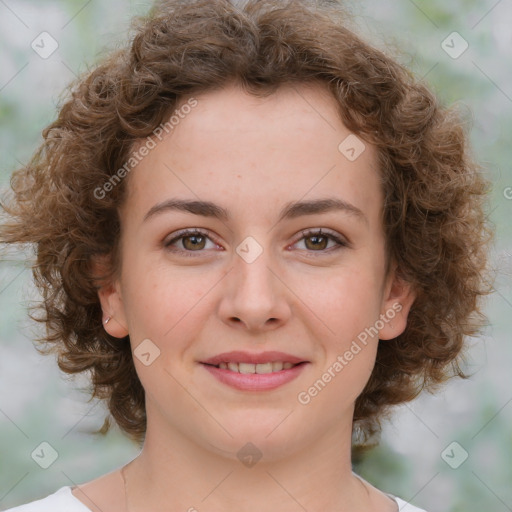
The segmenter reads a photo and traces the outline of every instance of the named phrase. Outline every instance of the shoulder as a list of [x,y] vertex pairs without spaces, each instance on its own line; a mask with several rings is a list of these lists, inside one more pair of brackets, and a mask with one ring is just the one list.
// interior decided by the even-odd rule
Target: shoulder
[[389,496],[396,501],[399,507],[399,511],[402,512],[426,512],[425,510],[418,508],[403,500],[399,498],[394,496]]
[[54,493],[44,498],[6,510],[5,512],[92,512],[87,507],[76,498],[74,496],[71,491],[71,487],[66,486],[61,488]]

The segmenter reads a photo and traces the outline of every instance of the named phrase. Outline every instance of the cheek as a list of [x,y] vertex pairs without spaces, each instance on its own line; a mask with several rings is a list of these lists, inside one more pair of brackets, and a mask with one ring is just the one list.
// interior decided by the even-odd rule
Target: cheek
[[206,297],[209,291],[219,279],[218,274],[211,272],[206,273],[199,268],[175,268],[165,263],[133,265],[132,270],[127,272],[123,278],[123,298],[127,320],[132,341],[136,346],[136,340],[150,338],[163,350],[168,351],[171,344],[174,351],[179,348],[181,337],[180,333],[186,332],[193,335],[204,323],[204,309],[207,303]]
[[353,271],[337,277],[329,288],[329,292],[318,296],[316,306],[324,323],[328,326],[328,334],[321,336],[316,333],[317,347],[323,352],[318,358],[319,364],[308,383],[309,387],[301,390],[302,394],[297,397],[300,404],[312,403],[312,408],[308,411],[314,415],[327,415],[331,421],[337,421],[348,412],[366,385],[374,367],[378,343],[378,331],[374,330],[375,323],[379,317],[379,297],[376,281],[367,274]]
[[[170,268],[164,264],[142,266],[127,275],[124,282],[124,300],[136,370],[144,388],[158,404],[164,398],[174,403],[180,403],[183,398],[183,390],[178,382],[182,382],[193,369],[186,355],[191,346],[191,340],[199,339],[207,316],[205,295],[215,282],[214,277]],[[148,365],[137,355],[150,352],[150,360]]]
[[327,337],[336,348],[342,349],[347,342],[355,337],[366,328],[374,324],[379,315],[380,309],[380,276],[363,262],[362,264],[341,266],[324,275],[312,277],[307,276],[297,280],[297,295],[302,301],[314,314],[321,333]]
[[374,365],[378,343],[378,332],[375,328],[375,323],[379,319],[381,294],[380,281],[382,276],[370,265],[360,261],[358,265],[348,265],[332,273],[330,279],[312,280],[304,280],[302,289],[305,294],[308,289],[309,298],[305,300],[321,321],[315,322],[315,326],[322,325],[321,332],[311,324],[312,334],[317,341],[317,349],[323,353],[319,358],[320,366],[314,377],[321,381],[312,393],[322,389],[323,400],[349,404],[355,400],[364,387],[371,374]]

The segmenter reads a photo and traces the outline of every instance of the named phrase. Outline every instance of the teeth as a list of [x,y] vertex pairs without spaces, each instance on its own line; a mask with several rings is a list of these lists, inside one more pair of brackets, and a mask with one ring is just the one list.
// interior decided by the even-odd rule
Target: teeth
[[270,362],[258,364],[244,363],[223,362],[218,365],[218,368],[244,374],[264,374],[286,370],[292,368],[294,364],[287,362]]
[[273,363],[269,362],[268,363],[260,364],[255,365],[255,369],[257,374],[263,374],[272,373],[273,371]]
[[272,365],[272,371],[280,371],[284,368],[284,364],[281,362],[273,362]]
[[238,371],[243,374],[247,374],[256,373],[256,366],[258,365],[247,363],[238,363]]

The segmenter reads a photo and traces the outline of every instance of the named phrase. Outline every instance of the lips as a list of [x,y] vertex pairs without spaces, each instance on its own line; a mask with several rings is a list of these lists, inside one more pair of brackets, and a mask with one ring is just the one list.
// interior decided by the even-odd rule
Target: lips
[[244,391],[270,391],[292,381],[300,375],[309,362],[299,357],[281,352],[271,352],[253,353],[236,351],[219,354],[200,363],[203,367],[220,382],[233,388]]
[[249,363],[222,362],[215,366],[218,368],[228,370],[239,373],[248,374],[263,374],[272,373],[284,370],[287,370],[295,366],[295,364],[288,362],[275,361],[273,362],[261,363],[257,364]]
[[256,364],[277,363],[290,363],[293,365],[308,361],[302,358],[281,352],[271,351],[256,353],[237,351],[222,353],[203,361],[201,363],[215,366],[219,366],[220,363],[244,363],[258,365]]

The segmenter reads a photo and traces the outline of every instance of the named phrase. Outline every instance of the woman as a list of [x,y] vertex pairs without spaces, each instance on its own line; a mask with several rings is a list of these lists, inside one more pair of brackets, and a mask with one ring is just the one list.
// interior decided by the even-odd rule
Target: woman
[[369,443],[379,432],[380,422],[391,406],[412,400],[422,389],[461,373],[456,364],[466,336],[476,334],[482,323],[478,299],[488,291],[484,275],[489,230],[482,211],[488,186],[466,153],[466,136],[456,115],[438,104],[434,96],[395,61],[362,41],[345,27],[340,6],[299,1],[253,0],[241,5],[225,0],[161,1],[139,25],[131,45],[112,55],[75,84],[56,121],[44,131],[45,142],[29,164],[13,174],[14,197],[5,208],[12,217],[0,228],[3,242],[36,244],[35,279],[43,294],[48,346],[59,354],[59,368],[68,373],[90,372],[94,396],[107,400],[110,413],[122,430],[142,446],[139,456],[123,467],[77,487],[64,487],[47,497],[11,510],[18,512],[69,511],[259,510],[278,506],[280,510],[419,511],[416,507],[379,490],[351,471],[351,448]]

